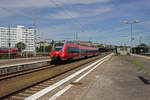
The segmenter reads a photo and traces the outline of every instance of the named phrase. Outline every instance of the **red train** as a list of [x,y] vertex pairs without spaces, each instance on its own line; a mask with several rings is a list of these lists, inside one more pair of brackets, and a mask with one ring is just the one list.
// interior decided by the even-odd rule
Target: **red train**
[[[0,53],[3,54],[8,54],[9,52],[9,48],[0,48]],[[11,54],[16,55],[18,52],[18,48],[10,48],[11,52]]]
[[76,43],[69,41],[66,41],[62,42],[56,42],[54,43],[50,54],[52,64],[53,63],[57,63],[63,60],[69,60],[78,59],[86,57],[94,56],[99,54],[98,48],[86,46],[82,46]]

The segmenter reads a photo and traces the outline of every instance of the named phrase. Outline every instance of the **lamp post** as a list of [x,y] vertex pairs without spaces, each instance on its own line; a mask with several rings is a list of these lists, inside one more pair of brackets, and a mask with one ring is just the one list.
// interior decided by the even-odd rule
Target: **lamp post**
[[133,35],[133,24],[136,24],[140,22],[137,20],[132,22],[124,21],[125,24],[130,24],[131,28],[131,41],[130,39],[131,47],[131,54],[132,52],[132,45],[133,47],[132,41],[134,40]]
[[9,24],[8,32],[9,36],[9,40],[8,38],[9,42],[8,40],[9,52],[8,51],[9,54],[9,59],[11,59],[11,39],[10,34],[11,36],[10,31],[10,26]]
[[139,46],[142,42],[142,36],[139,36]]
[[34,9],[33,14],[34,12],[33,19],[33,25],[34,37],[34,45],[35,51],[34,56],[37,56],[37,47],[36,49],[37,45],[36,47],[37,42],[37,38],[36,35],[37,37],[36,30],[36,9]]
[[124,39],[129,37],[126,35],[122,35],[120,36],[122,41],[122,42],[124,45],[122,46],[126,46],[125,45],[127,41],[124,41],[127,39]]
[[28,58],[28,52],[27,54],[28,50],[28,38],[27,40],[28,37],[27,30],[25,30],[25,34],[26,38],[25,37],[26,41],[25,40],[26,44],[26,58]]

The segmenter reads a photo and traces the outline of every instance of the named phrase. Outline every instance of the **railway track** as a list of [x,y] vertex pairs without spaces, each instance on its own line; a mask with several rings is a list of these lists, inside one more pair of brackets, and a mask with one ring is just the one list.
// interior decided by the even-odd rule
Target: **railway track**
[[41,67],[46,66],[50,64],[50,59],[46,59],[46,60],[35,61],[31,61],[23,63],[13,64],[13,63],[10,65],[5,65],[5,64],[1,66],[0,67],[0,77],[9,76],[11,73],[11,75],[17,73],[30,70],[36,69]]
[[148,54],[139,54],[145,56],[150,57],[150,53],[146,53]]
[[47,56],[45,57],[33,57],[29,58],[31,57],[27,58],[23,58],[9,59],[0,59],[0,66],[4,65],[8,66],[7,65],[11,64],[15,64],[29,62],[36,61],[49,59],[51,57]]
[[55,65],[51,65],[47,66],[43,66],[35,68],[25,70],[12,73],[1,75],[0,76],[0,81],[3,80],[4,80],[15,77],[22,75],[27,74],[38,71],[46,69],[53,67],[55,67]]
[[[63,65],[53,66],[55,65],[48,66],[42,69],[36,69],[36,70],[16,75],[17,76],[13,76],[10,78],[6,78],[1,81],[0,80],[0,84],[3,84],[8,82],[12,83],[16,80],[18,79],[18,83],[17,86],[12,86],[15,88],[12,88],[11,85],[12,84],[6,85],[8,91],[3,91],[4,87],[6,90],[5,85],[0,91],[0,99],[9,100],[22,100],[27,97],[49,86],[50,85],[52,85],[56,77],[66,74],[66,73],[77,69],[98,59],[99,58],[103,57],[108,54],[103,54],[103,55],[91,58],[81,60],[67,64]],[[31,77],[33,77],[35,78],[35,76],[38,76],[37,79],[32,79]],[[19,81],[19,79],[25,80],[23,81]],[[9,87],[11,87],[11,88],[10,90]],[[44,74],[46,75],[43,75]],[[22,79],[23,78],[25,79]],[[30,82],[27,82],[28,81]]]

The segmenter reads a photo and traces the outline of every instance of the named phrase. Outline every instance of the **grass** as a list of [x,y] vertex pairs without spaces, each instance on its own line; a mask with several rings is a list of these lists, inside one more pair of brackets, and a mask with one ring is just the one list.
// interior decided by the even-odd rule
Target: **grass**
[[136,59],[126,56],[125,56],[127,59],[129,61],[133,64],[137,65],[136,66],[140,68],[140,70],[144,70],[145,68],[145,66],[141,63],[136,60]]

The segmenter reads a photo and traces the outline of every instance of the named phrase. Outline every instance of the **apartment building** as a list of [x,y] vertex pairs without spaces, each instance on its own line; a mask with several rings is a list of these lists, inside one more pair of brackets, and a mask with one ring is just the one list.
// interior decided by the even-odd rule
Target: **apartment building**
[[7,27],[0,27],[0,48],[9,48],[9,44],[11,48],[14,48],[17,43],[19,42],[23,42],[26,46],[26,47],[24,51],[35,51],[35,36],[34,32],[35,33],[33,28],[32,27],[25,29],[24,26],[19,25],[15,28]]

